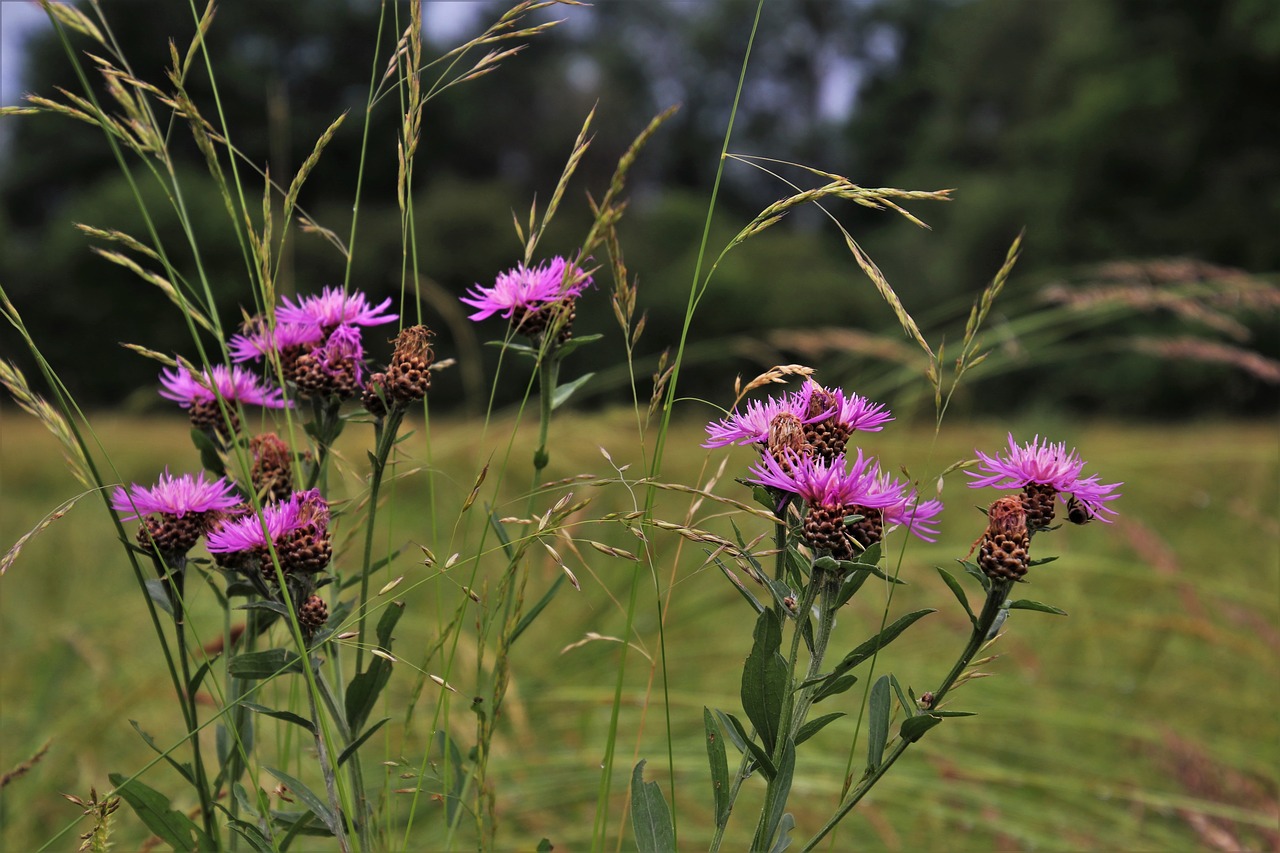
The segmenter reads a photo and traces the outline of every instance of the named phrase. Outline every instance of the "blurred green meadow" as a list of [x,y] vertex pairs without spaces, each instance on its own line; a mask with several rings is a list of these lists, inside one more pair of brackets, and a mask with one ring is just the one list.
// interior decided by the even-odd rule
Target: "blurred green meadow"
[[[827,849],[1279,850],[1280,684],[1280,450],[1274,423],[1137,424],[947,423],[936,442],[931,428],[898,424],[864,442],[867,451],[927,482],[953,461],[1002,447],[1007,429],[1023,440],[1038,432],[1077,446],[1104,482],[1124,480],[1118,520],[1036,537],[1033,557],[1060,554],[1060,561],[1033,569],[1023,595],[1067,609],[1069,618],[1018,611],[993,649],[1000,656],[948,703],[979,716],[947,720],[914,747],[836,833]],[[48,743],[46,754],[0,792],[0,849],[14,850],[57,849],[75,848],[78,810],[57,794],[108,790],[108,772],[137,773],[156,788],[173,791],[177,779],[127,722],[133,720],[164,749],[183,737],[143,601],[100,502],[92,494],[28,543],[0,585],[0,773],[22,765]],[[545,836],[561,851],[588,846],[630,587],[637,563],[607,556],[578,541],[559,548],[582,589],[564,588],[513,648],[512,684],[492,762],[502,849],[530,850]],[[406,604],[395,634],[397,663],[379,715],[391,717],[364,767],[388,800],[389,838],[401,839],[412,777],[429,745],[434,708],[449,706],[448,726],[463,749],[474,740],[475,650],[461,645],[446,690],[416,670],[469,588],[483,599],[494,566],[440,568],[480,532],[484,500],[452,522],[485,462],[496,472],[506,457],[510,423],[498,423],[483,438],[473,421],[434,419],[406,440],[380,544],[400,554],[373,582],[405,578],[386,598]],[[624,803],[632,767],[639,758],[671,797],[665,714],[670,713],[680,848],[705,848],[712,834],[710,783],[702,740],[702,706],[737,712],[740,665],[749,648],[754,614],[698,544],[656,531],[657,577],[640,579],[641,604],[627,665],[610,822],[611,849],[634,849]],[[979,511],[996,493],[970,491],[958,473],[947,480],[940,542],[908,544],[889,613],[938,608],[883,654],[875,666],[921,691],[940,678],[967,636],[968,623],[932,566],[953,566],[985,525]],[[597,519],[644,504],[643,488],[591,484],[640,459],[634,414],[618,411],[563,417],[553,425],[549,479],[594,475],[547,492],[548,507],[567,490],[593,501],[578,518]],[[0,544],[7,548],[80,488],[62,466],[56,444],[35,421],[7,405],[0,410]],[[849,766],[851,734],[868,672],[839,700],[850,714],[808,743],[790,804],[806,838],[835,806],[846,772],[860,775],[865,758],[865,726]],[[197,467],[184,419],[103,415],[92,423],[121,480],[151,482],[165,464],[176,473]],[[749,501],[748,491],[733,481],[753,458],[750,450],[702,451],[702,416],[690,414],[669,433],[663,481],[711,486],[716,495]],[[728,534],[723,505],[664,490],[654,517]],[[838,642],[853,643],[879,630],[884,598],[864,593],[841,619]],[[727,849],[745,849],[763,786],[749,779],[731,822]],[[223,631],[209,588],[195,584],[192,622],[202,643]],[[409,849],[433,849],[439,842],[442,805],[419,806]],[[574,529],[575,536],[634,551],[638,543],[618,522],[601,521]],[[362,470],[368,426],[350,424],[340,443],[347,472]],[[139,849],[148,834],[126,806],[116,815],[116,849]],[[508,483],[525,482],[533,430],[522,430],[511,450]],[[561,573],[549,556],[535,560],[528,597],[535,601]],[[663,696],[655,588],[664,599],[668,683]],[[259,726],[280,725],[280,750],[300,749],[285,725],[261,718]],[[518,514],[525,504],[515,491],[496,515]],[[762,522],[738,519],[747,538],[768,532]],[[352,529],[338,521],[338,565]],[[424,567],[422,545],[435,553],[436,567]],[[281,678],[267,690],[298,690]],[[345,497],[360,493],[353,473]],[[406,706],[419,707],[406,728]]]

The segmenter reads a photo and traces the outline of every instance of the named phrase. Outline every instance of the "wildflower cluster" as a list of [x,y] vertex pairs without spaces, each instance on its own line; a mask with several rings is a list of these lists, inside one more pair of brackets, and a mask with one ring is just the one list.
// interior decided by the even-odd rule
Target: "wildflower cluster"
[[779,398],[750,402],[745,410],[708,425],[705,446],[754,445],[760,450],[760,460],[750,468],[748,482],[768,488],[779,509],[798,497],[804,505],[800,539],[817,553],[848,562],[882,538],[886,530],[899,526],[930,542],[937,536],[936,519],[943,507],[938,500],[921,501],[912,486],[882,470],[876,459],[864,456],[863,449],[848,446],[855,432],[878,432],[893,418],[887,407],[838,388],[826,388],[809,378],[800,390]]

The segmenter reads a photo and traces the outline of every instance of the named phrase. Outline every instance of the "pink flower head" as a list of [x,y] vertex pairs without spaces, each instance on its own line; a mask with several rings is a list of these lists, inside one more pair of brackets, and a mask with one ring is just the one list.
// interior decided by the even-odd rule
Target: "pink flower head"
[[794,415],[803,425],[821,420],[829,415],[829,411],[810,416],[806,414],[807,401],[797,394],[792,393],[781,398],[749,401],[744,411],[734,412],[717,422],[709,423],[706,428],[710,438],[701,445],[707,449],[734,444],[741,445],[756,443],[764,444],[768,439],[772,422],[780,414]]
[[770,453],[763,454],[760,460],[749,469],[748,481],[798,495],[810,506],[859,506],[883,509],[897,499],[897,495],[877,487],[878,467],[873,459],[864,457],[860,449],[856,458],[850,464],[842,454],[829,461],[821,457],[786,454],[784,463]]
[[847,394],[840,388],[828,389],[809,378],[798,393],[805,411],[828,411],[829,415],[815,422],[832,421],[835,426],[847,431],[880,431],[887,422],[894,419],[886,405],[873,402],[855,393]]
[[233,362],[257,361],[274,352],[282,351],[291,347],[304,346],[318,343],[324,339],[325,333],[319,326],[289,323],[279,323],[273,328],[268,328],[260,321],[256,327],[232,336],[227,342]]
[[1063,495],[1070,495],[1088,511],[1089,516],[1110,523],[1102,514],[1114,515],[1115,511],[1104,504],[1121,496],[1113,491],[1123,483],[1101,484],[1097,475],[1084,478],[1080,476],[1085,463],[1074,448],[1068,452],[1063,441],[1052,445],[1046,438],[1042,443],[1038,435],[1026,445],[1020,446],[1008,434],[1008,456],[989,456],[979,451],[975,451],[981,463],[976,472],[965,472],[974,480],[968,484],[975,489],[990,486],[1002,489],[1021,488],[1033,483],[1053,487],[1059,494],[1059,498],[1066,504],[1067,498]]
[[301,297],[295,304],[288,296],[283,297],[283,305],[277,309],[277,320],[280,325],[294,325],[321,329],[328,332],[341,325],[356,326],[370,326],[394,322],[399,316],[393,313],[381,313],[391,305],[392,299],[388,298],[376,306],[370,306],[364,293],[359,291],[347,292],[338,287],[326,287],[321,294]]
[[164,369],[160,375],[162,387],[161,396],[179,403],[182,408],[189,408],[198,403],[213,403],[219,396],[230,403],[235,401],[270,408],[283,408],[292,404],[283,398],[283,393],[280,389],[267,386],[253,374],[238,366],[215,365],[211,368],[203,370],[199,376],[193,375],[185,365],[180,364],[175,370]]
[[310,355],[317,361],[324,372],[331,376],[345,376],[352,373],[357,386],[363,382],[364,356],[361,334],[357,326],[343,324],[333,330],[323,345],[311,351]]
[[474,321],[483,320],[497,313],[510,320],[517,310],[532,310],[568,298],[577,298],[592,282],[592,277],[562,257],[558,256],[535,267],[529,268],[521,264],[514,268],[498,275],[493,286],[486,287],[476,284],[459,300],[478,310],[468,317]]
[[293,493],[288,500],[265,504],[260,515],[251,513],[229,520],[207,537],[207,548],[212,553],[233,553],[267,547],[267,536],[272,542],[279,543],[283,538],[301,529],[321,537],[326,533],[329,520],[328,504],[317,489],[307,491]]
[[159,476],[156,486],[149,488],[134,483],[127,488],[117,487],[112,494],[111,507],[122,514],[123,520],[134,520],[156,512],[180,518],[189,513],[198,514],[215,510],[228,509],[239,503],[241,499],[234,491],[234,485],[223,477],[208,482],[203,471],[194,477],[189,474],[174,478],[167,470]]

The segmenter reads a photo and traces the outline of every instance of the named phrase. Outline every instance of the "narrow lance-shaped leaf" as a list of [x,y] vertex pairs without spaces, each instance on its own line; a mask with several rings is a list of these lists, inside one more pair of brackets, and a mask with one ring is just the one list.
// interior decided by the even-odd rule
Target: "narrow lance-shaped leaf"
[[759,832],[752,846],[752,850],[772,849],[772,843],[779,830],[784,813],[794,773],[795,759],[795,746],[790,737],[784,737],[782,751],[777,767],[777,772],[768,789],[764,806],[764,817]]
[[879,677],[872,687],[869,703],[869,738],[867,772],[874,772],[880,765],[888,736],[890,712],[890,690],[889,675]]
[[657,782],[644,782],[643,771],[646,761],[642,759],[638,762],[633,771],[631,790],[631,801],[633,817],[633,828],[639,853],[669,853],[676,849],[674,829],[670,812]]
[[906,614],[885,628],[880,633],[861,644],[842,659],[830,674],[820,679],[828,683],[871,657],[894,640],[913,623],[924,616],[936,611],[930,609],[922,609]]
[[969,604],[965,593],[958,580],[947,571],[941,567],[935,567],[946,584],[961,604],[969,617],[971,624],[976,624],[976,617]]
[[790,697],[786,662],[779,653],[781,642],[781,629],[776,613],[767,609],[757,618],[753,646],[744,666],[741,687],[741,699],[747,716],[760,735],[765,751],[771,754],[778,737],[783,705]]
[[710,710],[704,706],[704,725],[713,792],[714,814],[715,826],[720,827],[726,823],[730,810],[728,766],[724,740]]
[[1064,616],[1068,615],[1067,612],[1059,608],[1033,600],[1021,599],[1008,603],[1008,609],[1019,609],[1030,610]]
[[184,814],[171,808],[168,798],[136,779],[127,779],[122,774],[112,773],[107,776],[116,791],[130,806],[148,829],[175,850],[191,850],[196,848],[195,836],[197,829],[194,823]]
[[292,795],[313,814],[318,817],[328,830],[335,836],[340,834],[339,818],[325,802],[313,791],[300,780],[280,770],[270,767],[265,767],[266,771],[274,776],[288,788]]

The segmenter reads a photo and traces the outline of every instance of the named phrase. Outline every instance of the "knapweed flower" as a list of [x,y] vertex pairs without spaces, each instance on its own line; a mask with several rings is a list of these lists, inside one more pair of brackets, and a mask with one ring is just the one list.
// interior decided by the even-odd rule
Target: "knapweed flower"
[[364,377],[364,352],[359,328],[351,325],[340,325],[330,333],[324,343],[298,357],[291,377],[303,395],[317,397],[334,395],[345,398],[355,396],[361,389]]
[[[240,427],[235,402],[269,408],[283,408],[292,404],[284,399],[282,391],[266,384],[252,373],[238,366],[215,365],[195,375],[182,363],[174,369],[165,369],[160,373],[161,396],[179,403],[182,408],[188,409],[191,425],[204,430],[215,429],[225,435],[229,428],[235,430]],[[231,421],[229,426],[223,416],[217,397],[226,400]]]
[[816,454],[830,460],[842,454],[851,434],[856,431],[879,431],[892,417],[887,407],[856,394],[847,394],[841,389],[827,389],[810,378],[800,390],[781,397],[749,402],[745,409],[707,425],[708,440],[701,446],[711,448],[734,444],[739,445],[756,444],[776,455],[787,448],[804,455]]
[[1018,581],[1025,575],[1029,565],[1030,533],[1028,527],[1028,517],[1021,499],[1015,495],[1008,495],[994,501],[988,509],[988,528],[980,540],[978,563],[982,571],[991,579],[1002,581]]
[[460,300],[477,310],[468,318],[479,322],[497,313],[509,320],[512,328],[530,337],[538,337],[556,320],[558,311],[562,318],[560,336],[565,337],[573,318],[574,301],[592,282],[592,277],[576,265],[559,256],[532,268],[521,265],[498,275],[493,286],[487,287],[476,284]]
[[975,450],[980,462],[977,472],[965,472],[972,478],[971,487],[1020,488],[1029,526],[1033,529],[1047,527],[1055,517],[1054,498],[1060,498],[1067,506],[1074,522],[1084,523],[1095,518],[1110,523],[1104,516],[1116,513],[1105,504],[1121,496],[1114,490],[1123,483],[1102,484],[1097,476],[1080,477],[1085,464],[1074,448],[1069,453],[1062,442],[1053,444],[1036,436],[1031,442],[1021,446],[1008,434],[1008,455],[990,456]]
[[358,291],[345,292],[340,287],[328,287],[319,295],[303,296],[293,303],[288,296],[282,298],[283,305],[276,310],[277,323],[286,326],[321,329],[321,338],[340,326],[372,326],[393,322],[399,318],[396,313],[383,313],[393,301],[389,297],[376,306],[369,306],[365,293]]
[[842,389],[823,387],[809,378],[799,393],[799,398],[806,414],[805,440],[814,453],[831,458],[843,453],[849,438],[854,431],[880,431],[893,418],[887,407],[855,393],[847,395]]
[[256,316],[246,321],[242,328],[242,332],[232,336],[227,343],[233,361],[238,363],[261,360],[273,353],[279,353],[287,370],[291,361],[311,347],[323,341],[326,335],[320,327],[312,325],[279,323],[273,328],[267,327],[264,317]]
[[878,467],[873,459],[865,458],[860,449],[855,459],[849,462],[843,454],[829,460],[819,456],[803,456],[788,452],[781,460],[773,454],[765,454],[749,471],[748,481],[797,495],[805,501],[806,506],[802,537],[815,551],[826,552],[837,559],[850,560],[865,547],[843,522],[846,516],[875,514],[877,527],[882,510],[899,499],[900,495],[878,487]]
[[275,546],[282,570],[287,574],[297,573],[310,574],[320,571],[330,562],[332,551],[328,529],[329,513],[327,503],[317,490],[292,493],[288,500],[263,505],[261,516],[251,513],[227,521],[207,536],[207,550],[216,555],[246,555],[257,559],[264,579],[274,579],[274,568],[268,555],[268,537]]
[[275,433],[266,433],[252,436],[249,441],[249,448],[252,459],[250,471],[250,480],[256,493],[263,501],[276,501],[288,499],[293,490],[292,460],[289,446]]
[[209,482],[204,473],[174,477],[166,470],[151,489],[134,483],[127,488],[117,487],[111,496],[111,507],[122,514],[122,520],[141,519],[137,540],[144,547],[155,547],[167,555],[183,555],[189,550],[204,531],[210,514],[236,506],[241,500],[234,490],[234,485],[223,477]]

